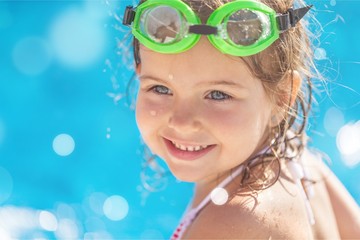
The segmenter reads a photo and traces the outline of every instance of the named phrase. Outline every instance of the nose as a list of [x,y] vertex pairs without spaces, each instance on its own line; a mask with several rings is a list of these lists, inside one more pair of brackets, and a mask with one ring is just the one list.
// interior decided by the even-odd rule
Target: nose
[[168,124],[169,128],[170,128],[182,134],[186,133],[190,133],[198,131],[201,129],[201,123],[198,117],[197,110],[196,106],[192,105],[188,102],[184,102],[180,103],[179,102],[175,104],[174,103],[171,113],[169,117]]

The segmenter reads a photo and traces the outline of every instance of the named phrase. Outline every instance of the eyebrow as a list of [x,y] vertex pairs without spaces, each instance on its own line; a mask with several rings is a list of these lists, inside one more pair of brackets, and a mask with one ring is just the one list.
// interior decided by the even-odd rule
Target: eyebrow
[[209,81],[202,83],[197,84],[200,85],[221,85],[232,86],[241,88],[245,88],[244,86],[238,83],[232,81],[226,80],[216,80],[214,81]]
[[139,75],[139,80],[143,80],[142,81],[147,79],[160,82],[164,83],[168,83],[167,81],[157,77],[150,75],[141,75],[140,77]]
[[[240,84],[230,80],[214,80],[212,81],[201,82],[196,85],[220,85],[231,86],[241,88],[245,88],[244,86]],[[143,76],[139,76],[139,78],[140,80],[149,79],[160,82],[164,83],[168,83],[168,81],[162,79],[151,75],[141,75]]]

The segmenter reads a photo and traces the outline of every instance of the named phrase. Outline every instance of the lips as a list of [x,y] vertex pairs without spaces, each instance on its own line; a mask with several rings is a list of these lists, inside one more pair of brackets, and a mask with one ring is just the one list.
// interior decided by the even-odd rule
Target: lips
[[196,145],[190,146],[185,146],[185,145],[174,142],[171,141],[165,138],[164,137],[164,141],[170,154],[179,159],[184,160],[195,160],[205,155],[213,149],[216,145],[202,145],[194,146]]

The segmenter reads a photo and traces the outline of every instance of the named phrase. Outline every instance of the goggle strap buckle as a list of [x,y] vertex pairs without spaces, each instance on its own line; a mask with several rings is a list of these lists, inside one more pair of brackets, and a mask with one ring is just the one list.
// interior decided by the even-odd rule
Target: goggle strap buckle
[[189,26],[189,33],[191,33],[203,35],[215,35],[219,32],[218,31],[217,27],[212,26],[203,24],[198,24],[200,25],[193,25]]
[[127,6],[125,10],[124,16],[123,19],[123,25],[129,26],[130,25],[131,25],[135,18],[135,12],[133,6]]
[[283,32],[295,26],[304,16],[313,6],[314,5],[308,5],[308,6],[294,10],[293,8],[288,9],[288,10],[285,14],[281,14],[277,16],[278,27],[279,27],[280,32]]

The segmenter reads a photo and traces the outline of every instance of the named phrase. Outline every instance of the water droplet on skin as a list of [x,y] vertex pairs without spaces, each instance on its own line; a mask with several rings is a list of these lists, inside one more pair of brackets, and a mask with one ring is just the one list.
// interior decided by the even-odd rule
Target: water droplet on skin
[[171,74],[169,74],[169,79],[170,81],[173,80],[174,76]]
[[216,187],[211,193],[211,199],[214,204],[219,205],[224,205],[227,201],[229,196],[227,191],[223,188]]

